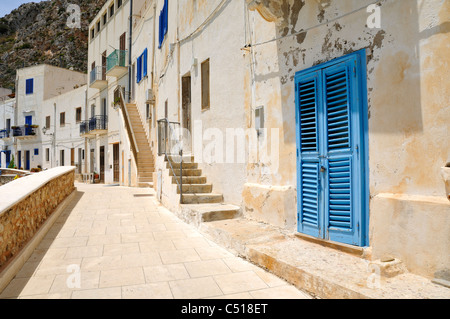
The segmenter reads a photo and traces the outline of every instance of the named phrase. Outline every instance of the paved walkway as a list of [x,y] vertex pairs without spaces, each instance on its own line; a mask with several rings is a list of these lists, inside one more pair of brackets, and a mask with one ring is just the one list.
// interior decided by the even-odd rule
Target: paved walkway
[[305,299],[311,297],[275,276],[236,256],[202,236],[197,230],[183,222],[156,201],[153,189],[142,189],[96,185],[77,184],[78,191],[76,197],[68,206],[18,274],[1,294],[0,298],[39,298],[86,299],[97,298],[120,299],[132,298],[161,299],[238,298],[255,299]]

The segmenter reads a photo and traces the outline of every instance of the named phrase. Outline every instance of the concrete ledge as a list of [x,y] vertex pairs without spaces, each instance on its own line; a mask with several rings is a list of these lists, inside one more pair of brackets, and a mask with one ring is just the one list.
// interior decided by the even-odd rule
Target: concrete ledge
[[[450,203],[445,196],[427,196],[383,193],[372,197],[370,204],[370,245],[372,249],[372,255],[374,259],[396,258],[402,261],[409,271],[430,279],[437,278],[450,280],[450,253],[450,217]],[[447,274],[444,278],[441,274]]]
[[301,290],[320,298],[357,299],[369,298],[378,299],[450,299],[450,290],[442,286],[432,283],[429,279],[409,273],[404,273],[391,277],[384,276],[383,269],[376,268],[377,264],[351,254],[315,243],[301,239],[294,234],[285,232],[281,229],[262,223],[241,218],[237,219],[211,222],[202,224],[200,230],[205,236],[240,256],[284,279]]
[[35,249],[40,243],[50,229],[56,221],[67,206],[73,199],[77,193],[76,188],[56,209],[51,215],[44,223],[37,232],[21,250],[18,254],[8,261],[9,262],[0,269],[0,294],[8,285],[11,281],[21,269],[26,262],[32,254]]

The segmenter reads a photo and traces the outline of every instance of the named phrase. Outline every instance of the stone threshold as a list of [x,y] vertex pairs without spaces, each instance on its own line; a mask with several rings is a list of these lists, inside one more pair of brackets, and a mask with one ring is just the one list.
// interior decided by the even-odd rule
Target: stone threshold
[[392,272],[389,268],[398,266],[399,260],[386,264],[380,261],[370,261],[361,249],[334,244],[328,246],[323,242],[297,235],[267,224],[243,218],[207,222],[200,225],[199,230],[209,239],[225,247],[236,255],[242,257],[274,274],[300,289],[318,298],[351,299],[450,299],[450,289],[434,283],[429,279],[406,272]]

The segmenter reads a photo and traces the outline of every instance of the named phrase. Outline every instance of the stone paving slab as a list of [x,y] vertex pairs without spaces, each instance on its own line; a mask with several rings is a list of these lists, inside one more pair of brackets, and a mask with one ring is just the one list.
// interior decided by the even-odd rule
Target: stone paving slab
[[208,239],[195,228],[185,223],[158,203],[153,190],[148,188],[107,187],[102,185],[76,184],[77,193],[16,276],[0,294],[0,298],[49,299],[139,299],[177,299],[220,298],[309,299],[312,297],[285,281],[239,257]]

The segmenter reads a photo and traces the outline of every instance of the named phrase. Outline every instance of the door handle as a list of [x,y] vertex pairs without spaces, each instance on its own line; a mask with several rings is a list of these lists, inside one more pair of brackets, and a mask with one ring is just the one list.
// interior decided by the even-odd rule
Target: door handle
[[326,170],[326,169],[323,165],[320,170],[320,172],[324,173]]

